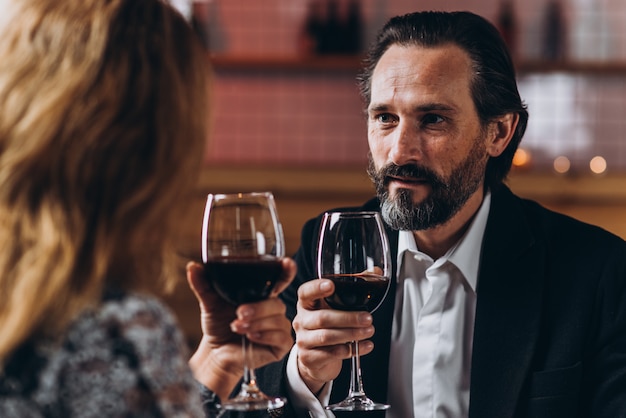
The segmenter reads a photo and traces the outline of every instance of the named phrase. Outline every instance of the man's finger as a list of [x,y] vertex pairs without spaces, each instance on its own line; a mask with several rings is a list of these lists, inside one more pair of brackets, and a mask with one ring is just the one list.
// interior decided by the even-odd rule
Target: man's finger
[[334,291],[334,285],[332,281],[325,279],[320,279],[318,280],[311,280],[301,285],[298,290],[298,303],[305,309],[317,309],[320,305],[319,301],[324,298],[331,295]]

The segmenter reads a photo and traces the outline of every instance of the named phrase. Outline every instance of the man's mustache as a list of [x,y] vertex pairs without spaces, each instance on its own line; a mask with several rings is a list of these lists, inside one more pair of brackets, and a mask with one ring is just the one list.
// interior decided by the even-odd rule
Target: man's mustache
[[412,164],[398,165],[391,163],[380,169],[378,173],[378,178],[386,185],[391,181],[391,177],[402,177],[410,180],[413,179],[429,183],[434,186],[441,186],[445,187],[445,183],[432,170]]

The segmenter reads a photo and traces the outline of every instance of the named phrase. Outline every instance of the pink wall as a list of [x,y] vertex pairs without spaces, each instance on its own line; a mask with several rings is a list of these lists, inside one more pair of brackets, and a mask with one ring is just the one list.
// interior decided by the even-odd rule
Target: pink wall
[[303,72],[277,72],[259,74],[248,72],[218,74],[215,89],[216,100],[214,120],[214,135],[209,147],[207,157],[209,161],[224,162],[298,164],[361,164],[365,159],[367,148],[364,119],[353,73]]

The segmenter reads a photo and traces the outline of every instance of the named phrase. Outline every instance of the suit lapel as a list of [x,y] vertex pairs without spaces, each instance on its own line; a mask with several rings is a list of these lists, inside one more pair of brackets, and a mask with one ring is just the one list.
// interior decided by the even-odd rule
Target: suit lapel
[[521,206],[521,201],[503,186],[502,190],[493,194],[490,214],[484,237],[477,291],[477,303],[473,347],[470,393],[470,418],[504,418],[513,416],[529,369],[539,331],[542,297],[543,272],[536,267],[542,265],[546,254],[541,245],[532,234],[530,226]]

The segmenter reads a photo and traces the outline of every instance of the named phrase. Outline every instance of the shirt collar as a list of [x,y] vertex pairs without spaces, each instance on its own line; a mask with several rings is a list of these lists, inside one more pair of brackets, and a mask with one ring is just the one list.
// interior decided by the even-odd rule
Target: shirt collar
[[[489,213],[491,198],[491,193],[487,191],[480,207],[470,224],[466,232],[456,244],[442,257],[442,261],[447,260],[456,266],[474,291],[476,291],[481,250],[483,238]],[[413,235],[411,231],[399,231],[398,252],[400,261],[404,251],[419,252]]]

